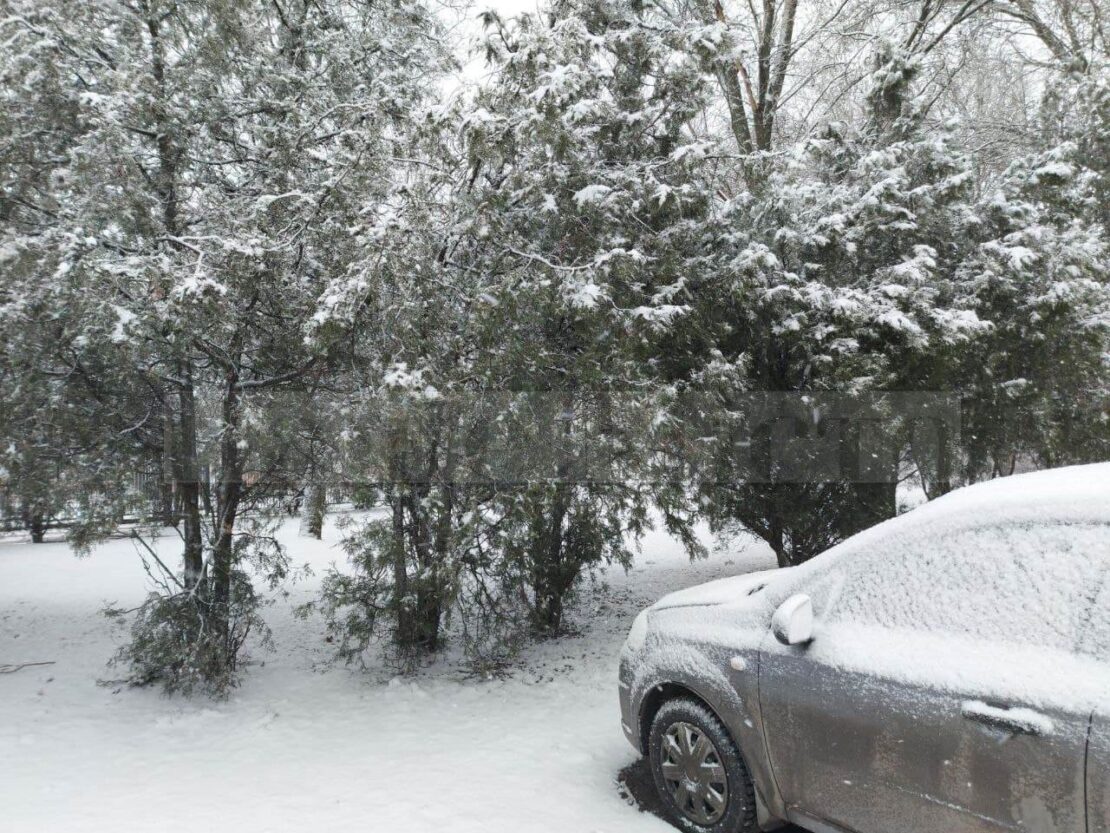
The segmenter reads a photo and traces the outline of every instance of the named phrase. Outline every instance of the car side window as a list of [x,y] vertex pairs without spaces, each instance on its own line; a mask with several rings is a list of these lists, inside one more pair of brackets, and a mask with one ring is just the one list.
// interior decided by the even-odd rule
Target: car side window
[[[1080,647],[1081,652],[1110,665],[1110,568],[1108,568],[1086,619],[1082,624]],[[1110,525],[1107,525],[1108,532],[1106,548],[1110,550]]]
[[959,634],[985,640],[1071,651],[1077,651],[1081,634],[1092,627],[1091,611],[1110,566],[1110,525],[1033,523],[1029,524],[983,525],[954,530],[922,528],[904,536],[891,539],[850,563],[839,597],[831,607],[830,621],[923,631]]

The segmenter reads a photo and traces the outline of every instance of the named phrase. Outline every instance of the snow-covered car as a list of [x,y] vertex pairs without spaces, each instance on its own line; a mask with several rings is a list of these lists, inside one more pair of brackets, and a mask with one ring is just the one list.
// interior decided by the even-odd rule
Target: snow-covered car
[[619,688],[623,728],[632,745],[650,758],[655,784],[675,823],[685,830],[718,833],[772,829],[788,821],[813,831],[868,833],[1110,833],[1110,463],[1013,476],[959,490],[857,535],[801,566],[716,581],[667,596],[637,616],[621,655]]

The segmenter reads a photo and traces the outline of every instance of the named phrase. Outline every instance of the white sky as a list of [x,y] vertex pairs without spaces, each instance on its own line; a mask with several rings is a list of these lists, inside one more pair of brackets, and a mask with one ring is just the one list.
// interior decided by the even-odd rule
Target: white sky
[[478,47],[483,32],[479,17],[482,12],[488,9],[494,10],[503,18],[507,19],[526,12],[537,12],[542,0],[477,0],[461,11],[446,10],[446,18],[453,23],[452,28],[458,40],[456,48],[458,57],[463,66],[462,79],[463,84],[475,83],[485,77],[488,71],[483,54]]

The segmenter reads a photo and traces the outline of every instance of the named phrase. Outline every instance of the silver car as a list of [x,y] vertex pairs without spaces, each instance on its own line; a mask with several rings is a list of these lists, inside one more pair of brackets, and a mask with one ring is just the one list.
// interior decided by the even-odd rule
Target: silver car
[[717,581],[669,595],[637,616],[621,656],[619,689],[623,728],[632,745],[649,757],[656,787],[675,824],[684,830],[719,833],[773,829],[789,822],[809,830],[863,833],[1110,833],[1110,463],[1015,476],[959,490],[854,537],[802,566]]

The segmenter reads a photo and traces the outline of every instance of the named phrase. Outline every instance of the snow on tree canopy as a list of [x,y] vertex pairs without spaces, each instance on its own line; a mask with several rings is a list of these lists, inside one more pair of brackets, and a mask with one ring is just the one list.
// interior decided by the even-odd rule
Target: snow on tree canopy
[[611,193],[613,189],[608,186],[601,184],[593,184],[579,190],[574,195],[575,204],[580,208],[588,204],[599,203],[603,201],[605,197]]

